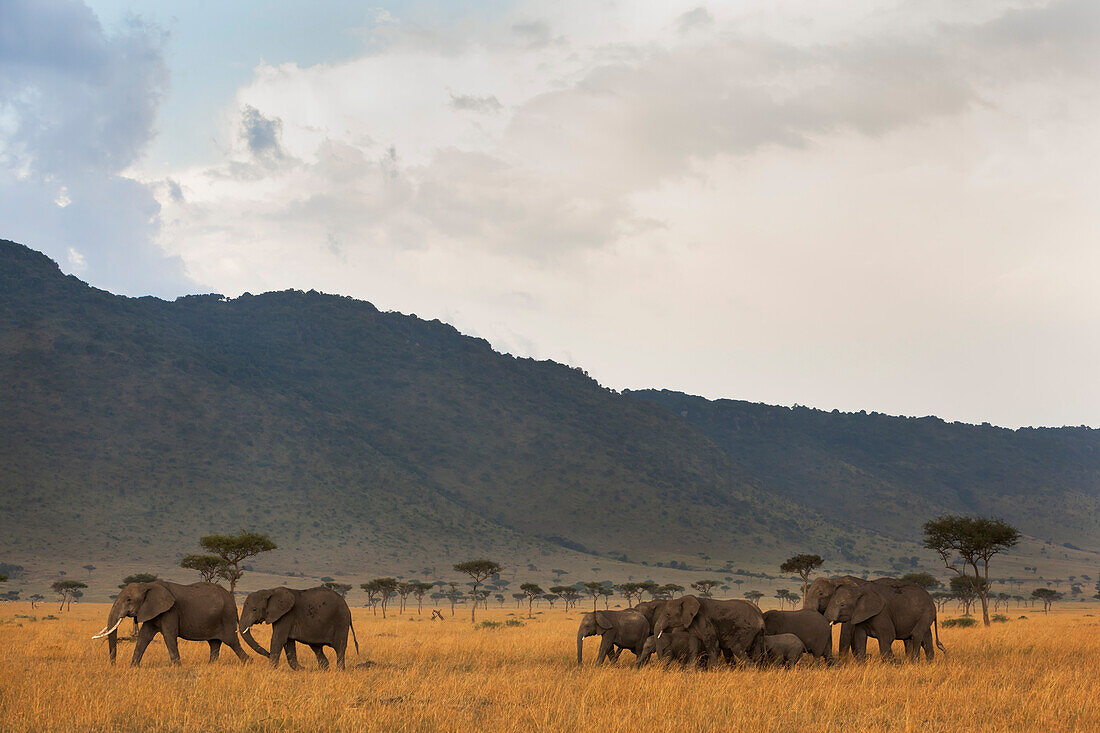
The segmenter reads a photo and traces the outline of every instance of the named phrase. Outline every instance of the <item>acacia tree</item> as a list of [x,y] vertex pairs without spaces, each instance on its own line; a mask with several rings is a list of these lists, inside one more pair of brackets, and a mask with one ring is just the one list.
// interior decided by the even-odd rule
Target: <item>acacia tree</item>
[[522,595],[527,598],[529,609],[529,618],[532,618],[532,609],[534,599],[542,595],[543,591],[538,584],[529,582],[521,584],[520,589],[522,591]]
[[[366,585],[371,585],[377,593],[380,600],[380,604],[384,620],[386,617],[386,610],[389,598],[393,596],[397,589],[398,581],[392,577],[375,578]],[[364,586],[365,591],[367,586]]]
[[229,581],[231,594],[235,592],[235,586],[244,573],[240,566],[243,561],[261,553],[277,549],[277,545],[265,534],[242,531],[235,535],[225,535],[215,534],[202,537],[199,542],[204,549],[220,558],[224,566],[218,571],[218,576]]
[[422,611],[422,602],[424,597],[427,593],[436,584],[428,582],[414,581],[413,584],[412,593],[417,600],[418,608],[418,615],[420,615]]
[[789,590],[785,589],[779,589],[775,594],[775,596],[780,602],[781,607],[785,606],[791,599],[791,594]]
[[944,515],[924,523],[924,546],[937,552],[947,568],[960,575],[966,574],[951,562],[956,557],[960,558],[964,565],[973,569],[973,577],[982,579],[976,589],[982,608],[984,625],[991,625],[988,610],[989,574],[989,561],[993,556],[1010,548],[1017,544],[1021,536],[1018,530],[1000,519],[951,515]]
[[745,598],[758,605],[760,600],[765,594],[757,590],[751,590],[747,591],[743,594],[744,598]]
[[644,590],[639,583],[631,582],[616,585],[615,588],[625,599],[628,607],[633,606],[632,600],[636,597],[640,600],[641,595]]
[[584,582],[585,593],[593,599],[593,611],[597,611],[596,606],[597,600],[602,594],[604,587],[602,583],[594,581],[589,582]]
[[376,609],[377,597],[380,591],[380,590],[375,581],[371,581],[360,584],[360,588],[367,594],[367,605],[372,609],[372,615],[376,615]]
[[96,568],[97,567],[92,564],[87,564],[83,566],[82,566],[88,573],[90,579],[92,573]]
[[157,575],[149,573],[134,573],[124,577],[121,584],[117,587],[122,588],[131,583],[146,583],[153,582],[159,579]]
[[65,609],[67,604],[71,605],[73,599],[82,595],[81,590],[89,587],[85,583],[73,580],[60,580],[55,582],[51,586],[51,590],[59,595],[61,600],[61,604],[59,608],[59,612]]
[[703,596],[707,598],[711,597],[713,588],[719,584],[719,581],[706,579],[704,579],[691,583],[691,587]]
[[964,615],[968,616],[971,615],[971,608],[979,593],[979,587],[984,583],[981,579],[968,574],[956,576],[950,580],[950,587],[952,594],[964,605]]
[[448,583],[449,588],[446,595],[450,602],[452,618],[455,614],[455,607],[461,595],[461,594],[458,588],[458,583],[450,580]]
[[924,589],[929,590],[940,587],[942,583],[929,573],[922,572],[916,573],[908,573],[901,576],[900,580],[914,583]]
[[614,591],[611,588],[605,587],[600,591],[600,595],[604,597],[605,603],[605,610],[609,610],[609,604],[610,598],[614,595]]
[[1062,598],[1063,594],[1052,589],[1048,588],[1037,588],[1030,593],[1034,597],[1042,601],[1044,613],[1048,613],[1053,602]]
[[352,586],[351,584],[345,584],[333,581],[322,583],[322,587],[332,590],[340,595],[341,597],[346,598],[347,592],[351,590]]
[[215,577],[220,577],[224,566],[223,560],[219,556],[209,554],[203,555],[192,554],[184,557],[180,563],[180,567],[197,571],[200,575],[201,582],[214,582]]
[[403,613],[405,608],[406,603],[408,596],[414,592],[415,588],[415,582],[399,582],[396,588],[396,592],[399,598],[399,612]]
[[784,573],[794,573],[801,577],[803,585],[802,592],[803,598],[806,593],[808,585],[808,580],[813,571],[823,564],[823,558],[815,554],[799,554],[788,559],[780,565],[780,571]]
[[658,590],[662,595],[663,598],[671,598],[675,595],[682,596],[685,589],[683,586],[673,583],[669,583],[661,586]]
[[498,574],[504,569],[499,563],[486,559],[479,559],[456,564],[453,568],[456,572],[464,573],[470,577],[472,581],[471,595],[473,596],[473,605],[471,609],[471,622],[476,621],[476,607],[479,596],[478,590],[481,583],[490,577]]
[[36,593],[28,597],[32,610],[36,608],[37,604],[46,599],[40,594]]

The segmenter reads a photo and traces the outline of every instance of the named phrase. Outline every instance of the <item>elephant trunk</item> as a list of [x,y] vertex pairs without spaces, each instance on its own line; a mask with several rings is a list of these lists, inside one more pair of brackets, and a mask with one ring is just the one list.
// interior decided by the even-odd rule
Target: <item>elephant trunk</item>
[[270,656],[269,652],[259,645],[251,633],[251,624],[243,626],[240,630],[240,635],[251,648],[257,653],[265,657],[269,657]]
[[123,611],[121,599],[116,598],[109,613],[107,624],[102,631],[93,638],[100,638],[102,634],[106,633],[108,639],[109,659],[111,664],[114,664],[117,654],[117,628],[125,617]]
[[578,665],[582,664],[583,646],[583,641],[585,637],[583,631],[578,631],[577,638],[577,661]]

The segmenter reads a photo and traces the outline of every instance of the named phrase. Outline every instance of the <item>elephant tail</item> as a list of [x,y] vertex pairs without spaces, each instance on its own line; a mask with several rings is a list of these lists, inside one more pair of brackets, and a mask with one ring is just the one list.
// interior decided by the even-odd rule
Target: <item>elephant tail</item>
[[940,652],[946,653],[946,649],[944,647],[940,642],[938,636],[938,619],[934,619],[935,639],[935,643],[937,647],[942,651]]
[[357,656],[359,655],[359,649],[357,639],[355,632],[353,623],[349,623],[349,627],[351,632]]

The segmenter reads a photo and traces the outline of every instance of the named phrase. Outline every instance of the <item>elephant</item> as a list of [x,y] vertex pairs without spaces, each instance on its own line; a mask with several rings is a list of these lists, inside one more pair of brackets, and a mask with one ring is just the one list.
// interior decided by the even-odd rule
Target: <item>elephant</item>
[[632,609],[645,616],[650,626],[651,633],[654,626],[656,615],[666,602],[664,599],[656,599],[654,600],[641,602],[635,605]]
[[[279,587],[251,592],[247,597],[241,612],[239,626],[241,635],[254,650],[269,658],[272,668],[277,667],[280,654],[285,651],[288,665],[293,669],[299,669],[295,646],[296,641],[306,644],[313,650],[321,669],[327,669],[330,664],[322,649],[326,645],[335,649],[337,668],[345,670],[345,655],[349,629],[358,655],[359,651],[350,611],[344,598],[330,588],[318,587],[302,590]],[[270,652],[262,648],[252,636],[250,628],[255,623],[268,623],[272,625]]]
[[852,651],[859,656],[865,655],[867,636],[878,639],[880,655],[885,658],[892,658],[892,643],[899,639],[904,641],[908,657],[914,661],[919,659],[920,649],[924,649],[927,661],[934,659],[933,632],[935,627],[935,646],[945,650],[938,638],[938,627],[936,607],[927,591],[914,583],[890,578],[884,578],[859,585],[845,585],[838,588],[833,594],[825,612],[825,619],[832,623],[848,623],[852,625]]
[[[803,610],[812,610],[824,615],[830,601],[838,588],[846,586],[860,586],[870,581],[854,576],[849,575],[826,578],[816,578],[810,585],[806,591],[803,603]],[[842,622],[838,647],[838,655],[843,656],[853,651],[852,635],[852,624]]]
[[659,661],[677,661],[684,664],[694,663],[702,658],[701,641],[695,636],[685,631],[670,630],[664,632],[659,639],[656,635],[650,635],[643,646],[641,656],[637,659],[636,666],[642,667],[655,652]]
[[601,641],[596,663],[600,664],[611,651],[613,662],[619,655],[612,650],[616,645],[621,649],[628,649],[640,658],[645,641],[650,634],[649,624],[644,615],[632,609],[618,611],[609,610],[589,612],[584,615],[579,626],[577,636],[577,663],[582,664],[583,648],[583,640],[589,636],[600,635]]
[[659,640],[664,632],[672,630],[685,630],[699,639],[701,651],[706,655],[708,664],[715,664],[720,658],[720,653],[727,658],[758,658],[763,654],[762,641],[764,634],[764,622],[760,609],[746,600],[718,600],[687,595],[677,599],[666,601],[656,614],[654,631]]
[[798,637],[808,652],[818,659],[832,661],[832,630],[829,623],[822,614],[812,610],[803,609],[790,611],[770,610],[763,613],[766,634],[771,635],[790,633]]
[[202,582],[186,585],[158,580],[153,582],[129,583],[117,595],[109,613],[107,625],[92,638],[107,637],[110,662],[114,665],[117,649],[117,628],[125,618],[132,617],[140,625],[131,662],[131,666],[138,666],[147,647],[157,633],[161,634],[173,665],[180,665],[177,639],[207,641],[210,647],[209,662],[216,662],[222,643],[228,645],[244,663],[249,659],[237,638],[237,608],[230,593],[218,585]]
[[799,637],[792,633],[782,633],[774,635],[766,635],[763,640],[764,654],[761,661],[770,662],[789,667],[797,663],[806,649]]

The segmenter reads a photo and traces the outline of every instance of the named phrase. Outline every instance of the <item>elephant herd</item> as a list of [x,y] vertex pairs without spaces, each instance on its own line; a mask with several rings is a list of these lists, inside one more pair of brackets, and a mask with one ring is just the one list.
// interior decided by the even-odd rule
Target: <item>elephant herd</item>
[[831,625],[840,623],[839,654],[865,655],[868,637],[877,639],[881,657],[892,657],[892,642],[902,640],[910,660],[918,660],[922,648],[928,661],[934,658],[935,648],[944,649],[939,642],[935,604],[926,590],[911,582],[886,577],[871,581],[851,576],[816,579],[808,588],[802,610],[762,612],[754,603],[741,600],[723,600],[685,596],[677,599],[645,601],[627,610],[589,612],[582,618],[577,635],[577,662],[582,663],[584,638],[599,635],[601,639],[596,661],[615,660],[624,649],[634,653],[638,667],[645,664],[654,653],[662,661],[693,665],[740,661],[793,665],[806,653],[830,663],[833,659]]
[[[216,584],[202,582],[186,585],[158,580],[151,582],[126,584],[112,604],[106,627],[92,638],[107,637],[111,663],[116,659],[118,626],[128,617],[140,624],[131,664],[139,665],[145,650],[157,633],[161,634],[172,664],[179,665],[178,639],[209,642],[211,663],[217,659],[222,644],[229,646],[243,662],[248,658],[237,638],[238,633],[258,653],[270,659],[272,666],[277,666],[280,654],[285,654],[289,667],[299,669],[295,644],[302,643],[311,647],[322,669],[330,665],[322,649],[327,645],[335,650],[337,666],[343,670],[349,629],[358,654],[358,646],[348,605],[338,593],[321,587],[304,590],[277,588],[255,591],[247,596],[239,620],[232,594]],[[251,627],[258,623],[271,623],[272,633],[269,651],[260,646],[251,634]]]
[[[833,659],[831,625],[841,623],[839,654],[865,655],[868,637],[877,639],[882,657],[892,657],[891,644],[903,640],[908,657],[915,661],[923,648],[927,660],[934,658],[933,631],[935,627],[935,646],[940,648],[935,605],[926,590],[913,583],[890,578],[869,581],[851,576],[816,579],[809,587],[802,610],[762,612],[753,602],[684,596],[676,599],[647,601],[625,610],[594,611],[583,616],[577,635],[577,662],[582,660],[584,638],[601,636],[597,662],[617,659],[622,650],[631,650],[640,666],[655,654],[659,660],[712,665],[726,660],[794,665],[805,652],[829,662]],[[131,664],[137,666],[155,634],[161,634],[173,665],[179,663],[178,639],[209,642],[211,663],[216,660],[224,643],[244,662],[248,658],[236,636],[276,666],[282,653],[292,669],[299,669],[295,644],[309,645],[322,669],[330,666],[322,648],[329,646],[335,651],[337,666],[343,670],[349,633],[359,651],[349,607],[341,595],[324,587],[296,590],[281,587],[255,591],[247,596],[239,617],[232,594],[218,585],[204,582],[185,585],[159,580],[125,585],[114,601],[104,628],[92,638],[107,638],[111,663],[116,659],[118,627],[126,617],[140,624]],[[270,649],[263,649],[251,635],[251,626],[263,622],[272,625]]]

